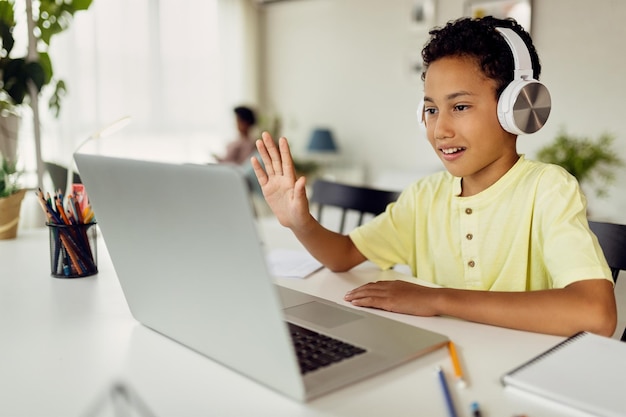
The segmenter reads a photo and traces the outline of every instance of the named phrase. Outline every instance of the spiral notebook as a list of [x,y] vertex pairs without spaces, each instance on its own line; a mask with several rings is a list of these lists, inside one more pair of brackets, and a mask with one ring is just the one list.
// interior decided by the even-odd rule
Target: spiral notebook
[[501,380],[504,385],[516,388],[598,416],[615,417],[626,415],[626,343],[613,339],[586,332],[580,332],[502,376]]

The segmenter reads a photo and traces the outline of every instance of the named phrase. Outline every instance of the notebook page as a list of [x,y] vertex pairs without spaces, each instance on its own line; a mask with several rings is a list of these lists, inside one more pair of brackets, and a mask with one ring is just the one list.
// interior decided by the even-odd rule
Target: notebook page
[[626,394],[624,390],[626,386],[626,343],[589,333],[583,332],[572,337],[502,377],[503,383],[600,416],[623,416],[626,409]]

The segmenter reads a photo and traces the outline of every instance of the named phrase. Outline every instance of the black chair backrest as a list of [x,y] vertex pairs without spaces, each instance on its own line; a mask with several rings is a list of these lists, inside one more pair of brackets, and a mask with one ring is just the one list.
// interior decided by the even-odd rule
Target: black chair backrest
[[612,272],[614,281],[617,281],[620,270],[626,270],[626,225],[603,222],[589,221],[589,225],[591,229],[597,237]]
[[[605,255],[608,264],[611,269],[614,280],[616,283],[620,270],[626,270],[626,225],[603,222],[589,221],[589,225],[591,229],[598,238],[601,247]],[[626,343],[626,329],[624,329],[620,340]]]
[[[55,191],[59,189],[65,192],[66,185],[67,181],[68,169],[65,167],[55,163],[49,162],[44,162],[44,166],[46,170],[49,174],[52,180]],[[75,172],[74,171],[73,176],[72,183],[76,184],[81,183],[80,175]]]
[[339,231],[344,234],[345,220],[349,210],[359,212],[358,225],[363,223],[365,213],[376,215],[382,213],[386,208],[389,203],[396,201],[400,193],[396,191],[391,191],[351,185],[321,179],[317,179],[313,185],[313,191],[310,201],[318,205],[317,214],[317,218],[321,223],[322,211],[324,206],[333,206],[341,209],[341,220]]

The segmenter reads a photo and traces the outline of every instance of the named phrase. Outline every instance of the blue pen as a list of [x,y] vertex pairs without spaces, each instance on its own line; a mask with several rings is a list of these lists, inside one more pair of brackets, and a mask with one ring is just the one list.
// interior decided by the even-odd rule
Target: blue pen
[[471,405],[471,407],[472,417],[481,417],[482,415],[479,405],[477,402],[473,402]]
[[440,383],[444,396],[448,411],[449,417],[457,417],[456,409],[455,409],[454,405],[448,386],[445,376],[441,367],[438,365],[437,370],[438,376]]

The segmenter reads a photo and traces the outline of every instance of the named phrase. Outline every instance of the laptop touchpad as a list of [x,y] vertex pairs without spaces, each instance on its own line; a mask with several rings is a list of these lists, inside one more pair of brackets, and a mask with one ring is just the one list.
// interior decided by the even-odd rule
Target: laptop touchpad
[[357,320],[362,319],[361,315],[354,313],[326,304],[314,301],[288,308],[284,310],[286,314],[324,327],[331,328]]

